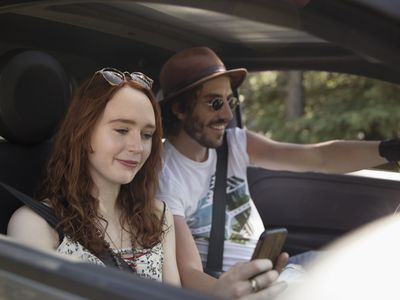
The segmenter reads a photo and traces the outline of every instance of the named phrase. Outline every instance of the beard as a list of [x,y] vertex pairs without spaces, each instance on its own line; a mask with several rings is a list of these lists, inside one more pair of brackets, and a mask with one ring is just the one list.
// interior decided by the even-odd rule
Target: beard
[[209,148],[216,148],[222,145],[223,139],[223,134],[218,135],[216,138],[211,136],[207,135],[207,130],[206,132],[207,127],[215,123],[224,123],[224,120],[218,120],[209,124],[206,124],[200,120],[197,116],[193,115],[185,121],[184,121],[183,125],[183,129],[186,133],[188,135],[204,147]]

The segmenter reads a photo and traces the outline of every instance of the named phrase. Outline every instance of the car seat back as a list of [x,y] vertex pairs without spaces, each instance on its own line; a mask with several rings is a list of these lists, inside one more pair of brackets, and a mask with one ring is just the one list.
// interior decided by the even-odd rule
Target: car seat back
[[[4,55],[0,64],[0,137],[0,182],[6,183],[24,193],[33,196],[43,174],[50,147],[50,139],[65,111],[71,94],[68,78],[61,64],[52,56],[44,52],[33,50],[26,50]],[[5,234],[10,216],[22,204],[10,195],[7,191],[0,187],[0,233]]]

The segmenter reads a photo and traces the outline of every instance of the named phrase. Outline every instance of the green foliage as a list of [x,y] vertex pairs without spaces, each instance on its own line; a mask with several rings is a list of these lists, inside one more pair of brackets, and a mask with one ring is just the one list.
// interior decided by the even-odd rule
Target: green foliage
[[400,87],[380,81],[352,75],[322,72],[305,72],[303,83],[305,94],[305,100],[304,115],[297,119],[288,119],[286,115],[287,73],[283,72],[262,72],[250,74],[247,81],[240,90],[244,100],[242,104],[244,125],[249,129],[266,134],[275,140],[282,141],[304,143],[310,143],[333,139],[362,139],[377,140],[399,136],[400,131]]

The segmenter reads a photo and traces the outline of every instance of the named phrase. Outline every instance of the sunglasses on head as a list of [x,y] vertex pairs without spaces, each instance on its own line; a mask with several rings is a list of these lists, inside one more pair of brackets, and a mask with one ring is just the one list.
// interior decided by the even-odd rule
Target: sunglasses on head
[[[214,97],[207,103],[211,108],[213,111],[217,111],[221,109],[224,104],[224,100],[225,101],[222,97]],[[236,108],[239,103],[239,99],[237,97],[233,96],[231,96],[227,101],[230,108],[233,110]]]
[[134,72],[130,73],[126,71],[123,72],[117,69],[113,68],[104,68],[100,70],[95,72],[95,75],[100,74],[101,74],[106,81],[111,85],[114,86],[118,86],[129,80],[133,81],[139,84],[143,87],[149,90],[151,90],[153,82],[151,78],[140,72]]

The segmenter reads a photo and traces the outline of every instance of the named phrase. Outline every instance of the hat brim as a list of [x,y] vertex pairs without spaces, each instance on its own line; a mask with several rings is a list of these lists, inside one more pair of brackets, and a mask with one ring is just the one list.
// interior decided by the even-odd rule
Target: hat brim
[[217,72],[209,75],[196,81],[185,87],[170,94],[166,97],[162,98],[158,103],[163,104],[169,101],[174,99],[183,93],[190,90],[203,83],[207,81],[215,78],[220,76],[227,75],[230,77],[231,86],[232,90],[236,89],[242,84],[245,79],[248,71],[244,68],[237,68],[239,69],[234,69]]

